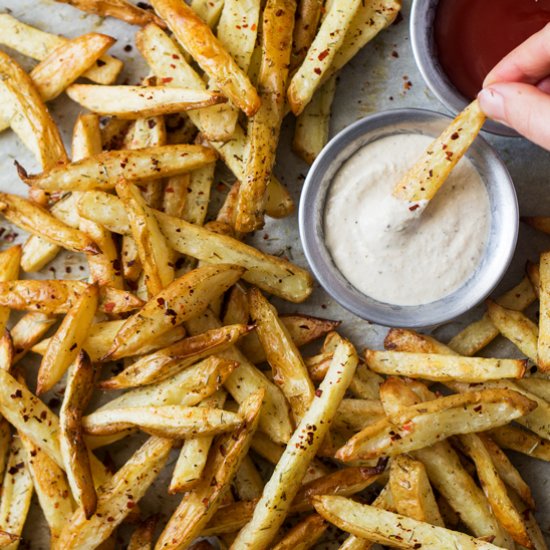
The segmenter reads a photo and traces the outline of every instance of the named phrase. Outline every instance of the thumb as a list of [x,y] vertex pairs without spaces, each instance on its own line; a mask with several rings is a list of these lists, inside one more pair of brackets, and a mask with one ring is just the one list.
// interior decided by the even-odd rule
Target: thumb
[[550,96],[535,86],[523,83],[496,83],[490,85],[479,93],[478,98],[482,110],[488,117],[511,127],[530,140],[545,148],[550,150],[550,108]]

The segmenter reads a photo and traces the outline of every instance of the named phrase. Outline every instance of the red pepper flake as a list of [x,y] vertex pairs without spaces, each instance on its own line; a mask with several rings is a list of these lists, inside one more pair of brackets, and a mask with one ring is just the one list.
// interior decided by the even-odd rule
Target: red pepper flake
[[451,139],[454,140],[458,139],[459,138],[459,134],[458,132],[454,132],[451,136]]
[[321,69],[319,68],[314,68],[314,72],[318,75],[321,75],[322,73]]
[[252,24],[251,29],[252,31],[256,31],[257,27],[257,25],[256,24]]
[[413,422],[411,421],[407,421],[402,427],[403,430],[407,432],[411,432],[413,429]]
[[315,392],[315,394],[317,397],[321,397],[323,392],[321,389],[317,389]]
[[411,206],[410,205],[409,210],[412,212],[418,209],[420,205],[419,204],[415,204]]
[[165,77],[161,79],[161,82],[164,83],[169,83],[173,81],[173,77]]
[[106,313],[112,313],[114,309],[116,304],[113,302],[108,302],[104,304],[103,308]]
[[321,61],[325,59],[329,54],[329,51],[330,50],[326,49],[320,53],[318,57],[319,61]]

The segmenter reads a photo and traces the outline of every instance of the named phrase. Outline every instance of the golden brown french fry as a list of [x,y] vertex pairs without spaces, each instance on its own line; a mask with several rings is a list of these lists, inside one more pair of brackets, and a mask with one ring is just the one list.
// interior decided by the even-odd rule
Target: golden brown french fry
[[537,364],[542,372],[550,371],[550,252],[541,253],[539,269],[540,271],[540,284],[539,291],[540,309],[539,328],[537,352]]
[[152,211],[147,205],[138,188],[128,182],[124,181],[117,184],[116,189],[117,194],[124,204],[128,214],[133,237],[136,243],[141,264],[143,268],[149,296],[153,296],[159,293],[174,280],[174,270],[171,251]]
[[1,368],[9,372],[11,371],[14,357],[14,348],[12,339],[9,330],[6,329],[3,335],[0,339],[0,368]]
[[324,380],[317,391],[313,401],[290,440],[268,483],[250,521],[239,533],[233,544],[237,547],[262,548],[268,547],[288,514],[291,503],[297,492],[308,465],[315,455],[327,433],[331,420],[334,416],[338,407],[353,376],[358,360],[355,350],[349,342],[342,339],[335,352],[334,359]]
[[217,266],[205,266],[194,270],[177,279],[146,303],[141,310],[127,320],[116,335],[112,346],[106,358],[113,360],[133,354],[146,343],[152,340],[158,335],[168,331],[205,310],[210,302],[230,287],[240,278],[244,270],[238,266],[227,264],[222,264]]
[[[295,153],[307,163],[312,164],[323,148],[327,144],[329,137],[329,131],[331,108],[336,89],[336,77],[331,77],[316,91],[311,100],[297,119],[292,148]],[[318,4],[317,0],[312,1]]]
[[302,520],[297,524],[274,546],[274,550],[307,550],[315,545],[323,536],[329,525],[322,517],[317,514],[311,514]]
[[420,548],[427,550],[439,550],[443,548],[459,548],[463,550],[498,550],[500,547],[462,533],[446,529],[367,505],[360,504],[343,497],[326,495],[313,498],[313,503],[317,512],[326,519],[340,528],[357,536],[381,544],[388,544],[397,548],[409,549]]
[[[0,282],[6,282],[17,279],[19,275],[19,268],[22,255],[22,249],[20,245],[17,245],[0,252]],[[0,334],[2,334],[6,328],[10,312],[10,308],[5,306],[0,306]]]
[[132,427],[136,427],[152,435],[174,439],[186,439],[192,437],[214,435],[232,430],[239,426],[242,422],[242,417],[237,414],[221,409],[201,407],[187,407],[176,405],[132,407],[122,408],[110,408],[95,412],[82,420],[82,427],[86,433],[97,435],[108,435],[120,432]]
[[175,0],[154,0],[152,4],[159,15],[166,23],[182,46],[196,61],[232,103],[244,111],[248,116],[252,116],[260,106],[260,100],[258,94],[246,75],[214,35],[208,26],[194,12],[192,8]]
[[239,500],[249,501],[260,498],[263,490],[264,484],[261,476],[249,454],[243,460],[238,471],[236,472],[233,484],[236,494]]
[[330,6],[313,41],[308,50],[303,62],[293,77],[288,87],[287,95],[290,108],[295,115],[299,115],[310,101],[330,67],[337,51],[342,46],[346,34],[361,3],[361,0],[351,0],[343,4],[334,1]]
[[396,351],[377,351],[368,349],[365,353],[365,357],[368,367],[375,372],[387,375],[404,376],[435,381],[448,381],[481,382],[494,379],[511,378],[522,378],[528,365],[526,360],[480,358],[474,358],[427,353],[415,353]]
[[[25,462],[25,451],[19,438],[13,438],[10,447],[8,464],[3,479],[1,496],[0,501],[0,529],[18,537],[21,536],[30,506],[33,493],[33,482]],[[18,546],[18,539],[10,545],[6,546],[9,550],[16,550]]]
[[236,230],[242,232],[251,232],[264,226],[264,216],[267,186],[274,165],[280,130],[284,115],[285,99],[284,94],[286,89],[292,44],[292,36],[296,7],[296,0],[268,0],[263,12],[261,43],[262,52],[257,86],[260,92],[261,105],[249,122],[248,131],[248,144],[243,177],[239,188],[235,226]]
[[16,363],[38,342],[39,342],[57,320],[56,317],[37,312],[26,313],[12,328],[11,333],[15,355],[13,362]]
[[44,169],[49,169],[59,163],[67,162],[67,157],[63,143],[57,127],[46,107],[30,76],[11,58],[5,52],[0,52],[0,73],[2,77],[2,84],[0,88],[0,97],[1,103],[0,114],[2,119],[8,121],[13,130],[33,154]]
[[181,218],[193,224],[203,225],[206,218],[212,185],[214,180],[214,165],[208,165],[200,169],[193,171],[190,175],[185,204],[181,216]]
[[50,529],[51,546],[55,546],[58,542],[61,531],[73,513],[73,505],[68,484],[63,471],[44,451],[24,435],[18,434],[26,452],[25,461],[32,479],[34,488],[42,511]]
[[103,381],[98,385],[103,389],[122,389],[159,382],[188,367],[199,360],[228,348],[238,341],[241,336],[251,331],[254,327],[246,325],[231,325],[210,330],[198,335],[187,338],[151,354],[143,356],[130,365],[119,374],[109,379]]
[[45,173],[29,176],[22,167],[18,166],[19,175],[24,182],[48,191],[107,189],[113,189],[120,179],[125,179],[139,183],[154,178],[160,178],[190,171],[197,169],[216,160],[215,152],[211,149],[202,146],[185,144],[145,148],[137,150],[109,151],[75,162],[62,166],[55,167]]
[[315,389],[310,379],[305,365],[301,356],[288,331],[279,318],[275,308],[268,302],[258,289],[252,288],[249,292],[249,304],[251,317],[256,324],[256,332],[265,351],[267,359],[272,368],[274,381],[282,390],[289,402],[296,423],[299,423],[310,406],[314,397]]
[[[182,175],[172,177],[167,180],[164,190],[162,207],[162,211],[171,216],[179,218],[182,217],[188,200],[189,188],[191,178],[190,174],[180,174]],[[212,171],[215,167],[215,165],[211,165]],[[211,169],[208,165],[205,169]],[[208,196],[210,192],[210,187],[208,190]]]
[[540,264],[528,261],[526,265],[526,272],[529,279],[538,298],[540,289],[540,274],[539,265]]
[[545,537],[533,513],[517,495],[512,489],[509,493],[510,498],[519,512],[524,522],[532,544],[532,548],[535,550],[548,550],[548,548]]
[[83,438],[82,416],[92,396],[99,371],[90,360],[88,355],[84,351],[80,351],[69,372],[59,419],[60,423],[60,449],[72,494],[79,507],[83,509],[86,518],[90,518],[95,511],[97,503],[97,498],[89,458],[89,451]]
[[[40,61],[46,58],[52,50],[67,42],[68,38],[45,32],[19,21],[7,13],[2,13],[0,17],[0,42],[24,55]],[[110,84],[115,81],[123,66],[122,61],[104,54],[96,65],[86,71],[83,76],[100,84]]]
[[317,32],[323,6],[322,0],[299,0],[298,4],[296,22],[293,34],[293,48],[291,62],[291,71],[298,67],[303,61],[314,39]]
[[550,234],[550,217],[542,216],[522,216],[521,220],[532,227],[540,231],[545,233]]
[[525,525],[517,510],[508,496],[506,486],[499,476],[482,439],[477,434],[465,434],[460,437],[460,441],[467,454],[473,461],[482,487],[496,517],[505,530],[509,532],[512,537],[517,543],[527,547],[533,547]]
[[59,221],[40,206],[21,197],[5,193],[0,193],[0,201],[5,207],[2,211],[2,215],[15,225],[33,234],[38,235],[52,243],[75,252],[83,252],[89,254],[97,254],[99,250],[98,246],[92,239],[82,232],[74,229]]
[[514,426],[503,426],[489,431],[491,437],[500,447],[522,453],[535,458],[546,461],[550,461],[550,442],[533,433]]
[[[336,456],[339,460],[347,461],[359,458],[373,458],[384,455],[392,456],[429,446],[451,435],[482,431],[506,424],[515,419],[524,416],[536,408],[536,403],[518,392],[510,390],[482,390],[478,392],[471,392],[448,396],[409,407],[362,430],[337,451]],[[479,415],[480,409],[485,414]]]
[[77,358],[84,344],[96,313],[98,302],[98,286],[89,284],[78,300],[65,316],[56,333],[50,340],[47,350],[42,359],[38,373],[37,394],[39,395],[48,391],[61,379],[69,367]]
[[132,122],[128,120],[119,119],[111,116],[101,130],[102,146],[104,150],[123,149],[123,145],[125,142],[127,134],[130,129]]
[[191,0],[190,5],[193,9],[210,28],[214,28],[218,22],[224,5],[224,0]]
[[20,537],[14,534],[9,533],[3,530],[0,530],[0,548],[10,548],[10,546],[18,541],[19,541]]
[[[168,491],[170,493],[184,493],[191,489],[200,479],[205,468],[211,444],[213,440],[213,436],[201,436],[199,437],[189,438],[184,441],[173,473]],[[198,406],[201,407],[206,407],[223,408],[227,396],[226,391],[220,390],[203,400]]]
[[384,415],[384,410],[379,400],[359,399],[352,399],[346,398],[342,400],[332,425],[337,429],[341,429],[353,433],[361,430],[367,426],[372,424],[381,419]]
[[103,115],[109,115],[124,119],[132,119],[177,113],[193,109],[198,109],[217,104],[227,102],[226,98],[217,93],[190,89],[160,86],[104,86],[89,84],[73,84],[67,88],[67,94],[74,101],[91,111]]
[[444,528],[444,523],[438,508],[424,465],[420,462],[406,455],[399,455],[391,461],[389,484],[397,512],[405,516]]
[[62,3],[66,3],[86,12],[98,15],[102,17],[113,17],[121,20],[133,25],[144,25],[153,21],[162,26],[163,22],[150,11],[139,7],[126,0],[55,0]]
[[[472,323],[451,339],[448,346],[461,355],[470,356],[474,355],[498,336],[499,332],[486,314],[480,320]],[[503,307],[518,311],[522,311],[535,301],[537,297],[532,285],[526,276],[520,283],[498,298],[496,302]]]
[[244,419],[243,425],[234,432],[225,435],[217,439],[210,450],[208,460],[202,478],[192,490],[186,494],[165,527],[156,545],[158,549],[184,549],[197,537],[216,511],[229,488],[231,481],[248,451],[252,437],[258,425],[260,410],[264,392],[260,391],[253,394],[240,405],[239,412]]
[[393,328],[388,331],[384,341],[384,346],[387,350],[403,352],[450,355],[458,355],[454,350],[428,335],[418,333],[414,331],[405,329]]
[[152,515],[138,525],[132,534],[132,535],[128,544],[127,550],[151,550],[152,546],[155,529],[157,524],[160,519],[158,515]]
[[63,542],[63,547],[68,550],[92,550],[108,538],[114,530],[127,516],[143,496],[164,465],[173,443],[169,440],[151,436],[116,473],[113,477],[99,488],[96,513],[87,520],[81,508],[76,510],[62,532],[60,538]]
[[464,155],[477,136],[487,118],[482,111],[477,100],[475,100],[463,110],[443,132],[440,136],[433,141],[413,167],[407,171],[393,190],[394,196],[404,201],[417,203],[421,202],[421,208],[426,207],[424,201],[430,201],[447,179],[452,170]]
[[12,436],[10,426],[8,422],[2,417],[0,420],[0,479],[3,479],[8,459],[9,453],[8,453]]

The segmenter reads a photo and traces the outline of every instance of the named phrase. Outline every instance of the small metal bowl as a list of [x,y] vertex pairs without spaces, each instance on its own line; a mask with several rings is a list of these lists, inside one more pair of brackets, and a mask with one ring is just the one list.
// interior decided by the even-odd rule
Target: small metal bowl
[[[432,92],[447,109],[455,115],[464,109],[470,101],[461,94],[451,82],[438,61],[433,29],[433,25],[439,0],[413,0],[410,18],[410,31],[412,48],[415,60],[425,82]],[[488,119],[482,130],[498,135],[509,137],[519,137],[519,134],[509,127]]]
[[505,166],[493,149],[486,141],[478,137],[469,150],[467,156],[478,171],[488,190],[492,218],[488,242],[483,259],[475,272],[465,284],[451,294],[438,301],[417,306],[397,306],[377,301],[359,291],[346,280],[334,263],[325,243],[324,232],[324,214],[327,195],[335,175],[343,164],[358,150],[369,143],[389,135],[404,133],[417,133],[436,137],[449,125],[449,117],[432,111],[415,109],[398,109],[374,114],[351,125],[331,140],[318,157],[308,173],[301,196],[299,212],[299,229],[304,252],[314,275],[329,295],[347,309],[362,318],[384,326],[419,328],[434,326],[451,320],[475,306],[489,295],[504,275],[514,254],[518,234],[519,218],[517,199],[513,183]]

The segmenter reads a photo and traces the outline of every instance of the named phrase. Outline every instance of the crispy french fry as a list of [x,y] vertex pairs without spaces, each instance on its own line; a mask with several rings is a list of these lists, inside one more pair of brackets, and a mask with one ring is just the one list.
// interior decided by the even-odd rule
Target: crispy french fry
[[536,550],[548,550],[548,548],[545,537],[533,513],[534,512],[525,506],[525,505],[513,490],[508,492],[511,499],[523,519],[531,541],[532,547]]
[[[332,77],[316,91],[311,100],[302,113],[298,116],[292,147],[293,151],[307,163],[312,164],[328,141],[331,109],[336,89],[336,78]],[[319,2],[317,0],[313,0],[314,4]]]
[[97,507],[96,512],[88,521],[81,509],[76,510],[62,532],[60,537],[63,542],[63,547],[68,550],[92,550],[109,537],[114,530],[124,519],[135,505],[141,499],[164,465],[170,451],[172,444],[170,440],[154,437],[150,437],[117,472],[114,476],[103,485],[98,492]]
[[40,341],[47,332],[56,322],[57,318],[38,312],[26,313],[12,328],[11,333],[15,353],[14,364],[26,354],[36,343]]
[[367,505],[363,505],[343,497],[326,495],[314,497],[314,506],[318,513],[326,519],[340,528],[357,536],[382,544],[388,544],[394,547],[408,549],[420,548],[428,550],[439,550],[443,548],[460,548],[464,550],[497,550],[499,547],[487,542],[469,536],[459,532],[449,530]]
[[[499,331],[490,320],[488,315],[484,315],[480,320],[472,323],[451,339],[448,346],[461,355],[470,356],[474,355],[498,336]],[[496,302],[503,307],[518,311],[522,311],[535,301],[537,297],[531,283],[526,276],[521,282],[497,299]]]
[[192,271],[177,279],[146,303],[138,312],[127,320],[117,334],[107,357],[112,360],[133,354],[147,342],[153,340],[156,336],[166,332],[205,310],[210,302],[230,287],[240,278],[244,270],[238,266],[228,264],[215,266],[205,266]]
[[98,385],[103,389],[122,389],[159,382],[194,364],[199,360],[228,348],[238,341],[241,336],[249,332],[254,327],[246,325],[231,325],[205,332],[196,336],[190,337],[158,351],[140,358],[117,375],[109,379],[103,381]]
[[288,87],[287,95],[290,107],[295,115],[299,115],[310,101],[330,67],[337,51],[342,46],[346,34],[361,3],[361,0],[351,0],[343,4],[334,1],[330,6],[312,43],[308,50],[304,60],[300,67],[294,75]]
[[97,254],[99,250],[98,246],[92,239],[82,232],[74,229],[59,221],[41,207],[21,197],[0,192],[0,202],[6,206],[2,211],[2,215],[17,226],[31,233],[38,235],[52,243],[75,252],[84,252],[90,254]]
[[285,106],[284,95],[286,89],[292,44],[292,36],[296,7],[296,0],[268,0],[263,12],[262,31],[262,54],[257,85],[260,91],[261,106],[250,120],[248,131],[248,144],[244,169],[244,176],[241,180],[237,202],[235,225],[236,231],[251,232],[264,226],[264,216],[267,186],[273,168]]
[[249,455],[247,455],[243,460],[238,471],[236,473],[233,483],[236,494],[240,500],[252,500],[260,498],[263,490],[264,484],[261,475]]
[[181,214],[181,218],[193,224],[199,225],[203,225],[206,218],[211,189],[214,179],[214,165],[208,165],[200,169],[193,171],[190,175],[185,204]]
[[214,28],[218,22],[225,2],[225,0],[191,0],[190,4],[193,9],[210,28]]
[[83,428],[86,433],[97,435],[108,435],[120,432],[132,427],[136,427],[152,435],[174,439],[184,439],[196,436],[216,435],[236,428],[241,424],[242,418],[238,415],[221,409],[193,407],[184,407],[177,405],[161,406],[130,407],[117,409],[111,408],[97,411],[88,417],[84,417],[82,423]]
[[424,201],[430,201],[447,179],[452,170],[464,155],[477,136],[485,121],[486,117],[480,107],[476,99],[462,111],[442,134],[433,141],[417,162],[401,179],[393,191],[393,195],[401,200],[415,203],[422,202],[421,208],[426,207]]
[[274,381],[282,390],[289,402],[296,423],[299,423],[310,406],[314,397],[315,389],[310,379],[305,365],[301,356],[288,331],[277,315],[276,309],[268,302],[258,289],[253,288],[249,292],[249,304],[251,317],[256,324],[256,331],[265,351],[267,359],[272,368]]
[[99,371],[90,360],[85,352],[80,351],[69,372],[59,419],[60,423],[60,449],[72,494],[79,507],[83,509],[85,516],[89,519],[95,511],[97,503],[97,498],[89,458],[89,451],[83,438],[82,419],[83,412],[91,399]]
[[226,98],[214,92],[201,91],[183,88],[159,86],[104,86],[89,84],[74,84],[67,89],[68,96],[74,101],[93,112],[103,115],[109,115],[125,119],[132,119],[176,113],[226,102]]
[[145,148],[137,150],[109,151],[75,162],[63,166],[59,166],[41,174],[29,176],[22,167],[18,166],[19,175],[24,182],[48,191],[105,189],[113,189],[120,179],[125,179],[139,183],[152,178],[160,178],[194,170],[215,161],[216,156],[213,150],[202,146],[185,144]]
[[[0,282],[6,282],[16,280],[19,275],[19,267],[22,255],[22,250],[21,246],[17,245],[0,252]],[[10,308],[5,306],[0,306],[0,334],[2,334],[6,328],[10,313]]]
[[513,426],[503,426],[498,428],[493,429],[489,432],[491,437],[500,447],[522,453],[531,457],[546,461],[550,461],[550,442],[542,438],[535,434]]
[[145,274],[145,280],[150,297],[158,294],[174,280],[174,272],[171,251],[152,211],[148,206],[137,187],[127,182],[119,182],[116,187],[117,194],[123,202],[128,213],[132,234],[137,246],[141,264]]
[[321,539],[328,527],[328,523],[323,518],[317,514],[311,514],[302,520],[292,528],[274,548],[274,550],[306,550],[312,547]]
[[78,356],[86,340],[96,312],[98,303],[98,287],[90,284],[83,292],[81,296],[64,318],[55,335],[51,338],[46,352],[42,358],[38,374],[37,391],[38,395],[50,390],[62,377],[73,362]]
[[[9,458],[6,471],[4,475],[0,503],[0,529],[18,537],[21,536],[30,506],[33,493],[33,482],[24,460],[25,451],[19,438],[13,438],[11,444]],[[16,550],[18,546],[18,539],[10,545],[5,547],[10,550]]]
[[322,0],[300,0],[298,3],[296,22],[293,34],[293,48],[291,62],[291,69],[292,71],[302,63],[317,33],[319,23],[323,6]]
[[216,511],[220,504],[222,499],[229,489],[230,483],[248,450],[253,435],[258,425],[260,410],[264,392],[259,391],[248,398],[239,408],[239,413],[244,419],[243,425],[234,432],[218,438],[210,450],[208,459],[203,476],[194,488],[184,496],[180,504],[166,525],[156,545],[158,549],[184,549],[197,537]]
[[141,8],[126,0],[55,0],[62,3],[66,3],[86,12],[98,15],[102,17],[113,17],[121,20],[133,25],[144,25],[153,21],[157,24],[163,25],[163,22],[150,11]]
[[[384,455],[392,456],[429,446],[451,435],[481,431],[506,424],[512,420],[524,416],[536,408],[536,403],[517,392],[509,390],[482,390],[478,392],[470,392],[441,398],[409,407],[392,416],[364,429],[337,451],[336,458],[347,461],[357,458],[372,458]],[[479,415],[480,409],[485,414]]]
[[152,546],[155,529],[159,519],[159,515],[152,515],[141,523],[136,528],[132,534],[128,545],[127,550],[151,550]]
[[184,49],[190,54],[233,104],[240,108],[249,116],[253,115],[260,107],[260,100],[258,94],[246,75],[213,34],[209,27],[195,14],[191,7],[173,0],[153,0],[152,4],[157,12],[166,22]]
[[25,145],[35,156],[44,169],[49,169],[59,163],[67,162],[67,157],[63,143],[57,127],[44,104],[30,76],[11,58],[5,52],[0,52],[0,73],[2,77],[2,84],[0,88],[0,95],[1,103],[0,114],[2,119],[6,120]]
[[540,288],[539,286],[540,312],[538,341],[537,352],[537,363],[542,372],[550,371],[550,252],[546,252],[541,254],[539,270],[540,270]]
[[250,521],[239,533],[233,544],[234,547],[265,548],[269,546],[288,513],[291,503],[297,492],[308,465],[315,455],[328,431],[330,423],[353,375],[358,361],[357,354],[350,343],[342,339],[336,350],[332,364],[313,401],[290,440],[268,483]]
[[454,380],[474,383],[493,379],[512,378],[520,378],[524,375],[527,364],[526,360],[480,358],[473,358],[427,353],[415,353],[395,351],[384,351],[366,350],[365,357],[368,366],[371,370],[385,375],[406,376],[413,378],[420,378],[433,381],[450,381]]
[[441,343],[437,340],[429,335],[421,334],[411,330],[404,329],[392,328],[388,332],[384,341],[384,347],[388,350],[401,352],[452,355],[458,355],[455,351]]
[[[189,490],[200,480],[206,464],[211,444],[213,440],[212,436],[204,435],[204,436],[189,438],[184,441],[173,473],[168,491],[171,493],[183,493]],[[198,406],[201,407],[207,407],[222,408],[225,402],[227,395],[225,391],[220,390],[203,400]]]
[[347,399],[343,399],[338,409],[336,417],[334,418],[333,425],[336,429],[341,429],[353,432],[357,432],[379,420],[384,416],[384,410],[379,400],[357,399]]
[[[50,52],[69,40],[66,38],[45,32],[25,24],[8,14],[3,12],[0,16],[0,42],[24,55],[40,61],[46,58]],[[86,71],[83,76],[100,84],[110,84],[115,81],[123,66],[122,61],[107,55],[100,57],[100,63]]]

